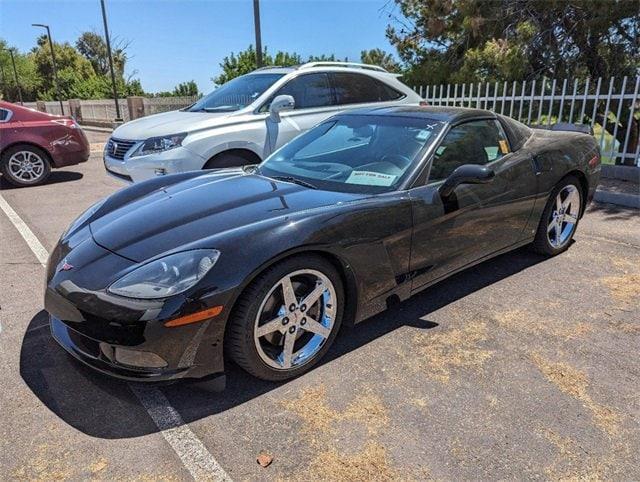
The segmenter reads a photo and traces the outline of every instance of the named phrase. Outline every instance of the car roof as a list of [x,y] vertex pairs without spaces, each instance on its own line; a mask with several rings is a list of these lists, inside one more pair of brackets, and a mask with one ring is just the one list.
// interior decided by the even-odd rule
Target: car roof
[[495,118],[495,114],[487,110],[458,107],[434,106],[426,106],[406,104],[404,105],[355,109],[339,115],[347,115],[351,116],[358,115],[368,115],[385,116],[406,117],[421,118],[446,122],[451,123],[483,117]]

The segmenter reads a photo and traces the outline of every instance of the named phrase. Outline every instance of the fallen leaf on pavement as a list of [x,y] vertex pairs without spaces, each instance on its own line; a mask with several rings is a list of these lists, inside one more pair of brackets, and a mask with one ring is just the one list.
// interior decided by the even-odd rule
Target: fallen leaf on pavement
[[264,451],[261,451],[258,455],[257,459],[257,463],[261,465],[262,467],[266,467],[270,465],[271,464],[273,460],[273,456]]

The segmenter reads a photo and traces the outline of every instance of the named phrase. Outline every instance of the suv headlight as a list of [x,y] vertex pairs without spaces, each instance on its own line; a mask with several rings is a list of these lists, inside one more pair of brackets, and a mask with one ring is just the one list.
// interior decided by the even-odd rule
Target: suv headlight
[[130,298],[147,299],[165,298],[185,291],[192,287],[205,276],[208,271],[214,266],[220,255],[219,251],[211,249],[200,249],[178,253],[161,258],[143,265],[124,276],[109,286],[107,291],[114,294]]
[[166,151],[180,146],[187,135],[187,133],[182,133],[178,134],[150,138],[143,142],[141,146],[132,153],[130,157],[136,157]]

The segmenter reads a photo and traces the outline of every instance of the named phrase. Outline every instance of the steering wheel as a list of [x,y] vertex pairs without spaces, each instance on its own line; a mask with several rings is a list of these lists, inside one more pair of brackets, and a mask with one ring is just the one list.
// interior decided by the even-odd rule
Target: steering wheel
[[410,165],[412,161],[406,156],[399,154],[388,154],[383,156],[380,160],[380,162],[388,162],[393,164],[400,169],[405,169]]

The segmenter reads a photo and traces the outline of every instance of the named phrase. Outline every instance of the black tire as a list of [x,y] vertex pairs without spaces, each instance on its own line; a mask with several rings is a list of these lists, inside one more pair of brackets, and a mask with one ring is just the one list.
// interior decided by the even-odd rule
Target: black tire
[[[257,378],[270,381],[281,381],[294,378],[310,370],[326,353],[330,348],[340,328],[344,311],[344,289],[341,277],[334,266],[329,262],[320,256],[303,254],[292,257],[282,261],[267,269],[254,280],[245,290],[240,297],[230,318],[225,339],[225,349],[228,356],[243,369]],[[333,326],[329,335],[317,353],[301,365],[287,369],[272,367],[263,360],[258,352],[254,338],[255,322],[260,308],[267,295],[282,278],[298,270],[316,270],[325,275],[332,283],[336,293],[337,305]]]
[[212,169],[234,167],[240,167],[251,164],[255,164],[255,161],[250,160],[243,156],[231,152],[229,153],[222,153],[215,156],[211,159],[204,165],[203,169]]
[[[14,186],[23,187],[32,186],[44,183],[51,173],[51,163],[49,155],[43,150],[34,146],[26,144],[20,144],[12,146],[4,151],[0,160],[0,171],[5,179]],[[29,179],[25,177],[20,177],[10,168],[9,163],[12,157],[21,152],[27,152],[37,157],[38,173],[37,178]]]
[[[577,177],[571,175],[564,178],[555,186],[550,195],[540,220],[532,246],[533,250],[538,253],[549,256],[554,256],[561,253],[567,249],[570,245],[577,228],[580,217],[582,214],[582,202],[584,194],[582,190],[581,185]],[[564,190],[568,186],[573,186],[576,190],[579,196],[579,203],[577,219],[565,242],[558,246],[554,246],[549,238],[548,229],[556,204],[556,199],[559,193]]]

